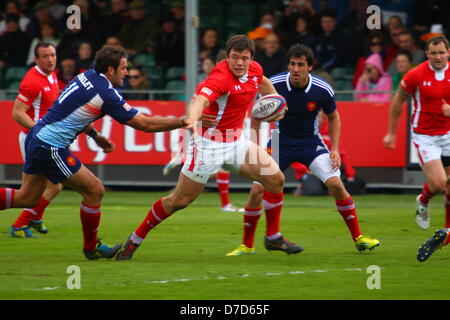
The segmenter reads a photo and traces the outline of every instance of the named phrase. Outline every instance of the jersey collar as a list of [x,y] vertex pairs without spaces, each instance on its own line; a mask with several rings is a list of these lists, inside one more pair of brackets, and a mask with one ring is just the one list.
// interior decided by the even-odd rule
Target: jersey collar
[[[312,83],[312,81],[311,74],[308,74],[308,84],[306,88],[305,89],[305,93],[308,93],[311,87]],[[288,89],[289,92],[292,91],[292,88],[290,84],[290,72],[288,72],[286,78],[286,85]]]

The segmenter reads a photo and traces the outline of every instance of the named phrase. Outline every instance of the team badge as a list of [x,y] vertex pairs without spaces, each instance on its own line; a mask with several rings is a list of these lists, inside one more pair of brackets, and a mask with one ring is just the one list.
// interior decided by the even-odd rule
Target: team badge
[[307,104],[307,108],[310,112],[311,111],[315,110],[316,106],[316,103],[314,102],[308,102]]
[[66,161],[70,166],[74,166],[76,163],[76,159],[72,156],[68,156],[70,157],[67,157]]

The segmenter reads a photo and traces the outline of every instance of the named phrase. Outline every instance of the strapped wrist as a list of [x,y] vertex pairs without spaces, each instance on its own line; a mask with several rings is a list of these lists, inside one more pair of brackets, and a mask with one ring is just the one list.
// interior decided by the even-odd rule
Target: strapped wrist
[[98,135],[98,131],[97,133],[96,129],[92,128],[94,129],[92,129],[88,132],[88,136],[95,140],[95,139]]

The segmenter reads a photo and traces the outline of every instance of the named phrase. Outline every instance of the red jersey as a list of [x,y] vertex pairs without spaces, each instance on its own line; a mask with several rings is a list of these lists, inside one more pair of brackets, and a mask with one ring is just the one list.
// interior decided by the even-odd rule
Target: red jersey
[[411,118],[411,122],[415,133],[428,135],[432,136],[445,134],[450,131],[450,118],[443,115],[442,110],[443,99],[450,103],[450,69],[448,65],[444,70],[438,71],[434,70],[429,63],[429,61],[425,61],[408,72],[404,77],[400,84],[401,87],[404,91],[413,96],[414,111]]
[[[52,105],[59,95],[59,90],[57,78],[54,72],[49,76],[36,66],[29,70],[23,79],[19,87],[17,99],[31,107],[26,113],[36,122],[43,116]],[[27,133],[28,129],[23,131]]]
[[208,130],[208,135],[213,135],[216,130],[220,131],[223,137],[228,133],[233,132],[237,133],[232,140],[236,140],[240,137],[247,111],[251,108],[253,102],[257,94],[263,78],[263,69],[257,62],[253,61],[250,65],[247,74],[238,79],[229,69],[227,61],[222,61],[215,67],[205,81],[199,84],[197,94],[205,96],[210,102],[209,107],[205,109],[204,114],[215,115],[218,122],[217,126],[212,128],[203,128],[202,133]]

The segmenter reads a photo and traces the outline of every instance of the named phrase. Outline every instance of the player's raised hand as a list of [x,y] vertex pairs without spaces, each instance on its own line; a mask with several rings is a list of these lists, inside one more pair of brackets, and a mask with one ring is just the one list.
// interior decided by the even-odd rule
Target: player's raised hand
[[446,117],[450,117],[450,105],[447,103],[445,99],[442,99],[442,112]]
[[335,170],[339,169],[341,166],[341,159],[339,154],[338,151],[333,150],[331,151],[330,152],[330,158],[332,162],[332,168]]
[[389,149],[395,149],[396,145],[396,138],[395,134],[394,134],[389,133],[384,136],[383,141],[384,146]]
[[115,150],[115,144],[109,139],[99,134],[95,137],[95,141],[99,147],[101,147],[105,153],[109,153]]

